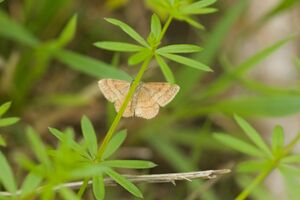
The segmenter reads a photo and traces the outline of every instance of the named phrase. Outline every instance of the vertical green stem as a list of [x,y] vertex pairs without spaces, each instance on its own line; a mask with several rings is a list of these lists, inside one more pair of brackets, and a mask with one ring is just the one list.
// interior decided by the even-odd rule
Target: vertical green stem
[[255,187],[256,187],[263,182],[268,175],[277,167],[281,159],[290,153],[290,152],[296,143],[297,144],[300,139],[300,132],[282,151],[282,153],[277,155],[263,171],[252,181],[250,185],[243,190],[235,199],[236,200],[242,200],[246,199]]
[[100,160],[108,143],[112,137],[122,116],[128,104],[136,89],[139,84],[144,73],[147,68],[151,58],[147,58],[149,59],[145,60],[140,69],[132,84],[131,85],[130,89],[120,109],[115,118],[106,135],[98,151],[97,159],[98,158]]
[[87,179],[84,179],[84,181],[79,190],[77,194],[77,197],[80,199],[82,199],[82,197],[86,188],[87,188],[88,184],[89,178],[85,178]]
[[172,16],[169,16],[165,24],[164,25],[164,26],[159,37],[159,41],[161,41],[165,34],[173,18]]

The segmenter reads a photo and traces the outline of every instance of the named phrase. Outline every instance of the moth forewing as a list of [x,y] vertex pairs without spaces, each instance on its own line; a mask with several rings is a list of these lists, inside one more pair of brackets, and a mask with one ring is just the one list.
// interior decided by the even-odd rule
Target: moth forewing
[[110,102],[115,102],[116,100],[120,100],[126,96],[129,90],[130,86],[130,82],[125,81],[121,80],[109,79],[100,79],[102,80],[98,81],[98,85],[101,91],[107,100],[112,101]]
[[[125,117],[133,117],[134,115],[134,111],[131,104],[132,104],[132,100],[131,102],[130,100],[122,116]],[[114,105],[116,112],[119,112],[124,100],[124,99],[120,100],[117,100],[114,104]]]

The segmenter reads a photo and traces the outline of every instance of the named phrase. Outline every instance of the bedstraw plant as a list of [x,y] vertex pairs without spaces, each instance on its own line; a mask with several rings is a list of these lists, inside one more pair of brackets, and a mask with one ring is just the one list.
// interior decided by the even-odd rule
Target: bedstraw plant
[[[300,193],[297,189],[299,182],[300,169],[296,166],[300,164],[300,153],[293,153],[293,149],[300,139],[300,133],[297,134],[289,143],[285,145],[283,128],[279,125],[275,126],[273,131],[271,145],[267,145],[260,135],[251,125],[238,115],[235,115],[235,120],[250,140],[253,143],[250,143],[225,133],[215,133],[214,138],[220,142],[231,148],[248,156],[255,158],[256,159],[250,159],[240,163],[236,167],[237,173],[243,174],[256,173],[258,174],[255,179],[249,182],[246,186],[242,186],[246,188],[234,199],[239,200],[243,200],[248,198],[258,186],[260,186],[272,171],[277,170],[280,172],[285,179],[290,199],[297,199]],[[263,200],[263,195],[260,196]],[[240,176],[236,177],[240,179]]]
[[[89,185],[95,199],[104,199],[107,192],[105,178],[109,178],[136,197],[142,199],[144,192],[117,171],[121,169],[149,169],[157,166],[153,162],[144,160],[119,160],[114,157],[126,139],[127,129],[118,129],[123,112],[150,65],[154,63],[160,70],[166,81],[180,85],[180,90],[173,103],[168,106],[171,112],[162,112],[155,118],[144,122],[141,130],[137,129],[132,136],[133,140],[147,143],[174,171],[181,172],[194,171],[211,165],[206,160],[205,153],[223,153],[225,145],[232,148],[234,155],[241,153],[245,155],[244,160],[234,167],[234,180],[219,187],[211,187],[215,182],[192,181],[187,183],[188,200],[199,198],[206,200],[216,200],[225,197],[216,189],[223,188],[231,192],[225,192],[230,199],[276,199],[261,185],[272,171],[279,171],[283,176],[291,199],[296,199],[300,196],[298,188],[300,172],[298,168],[300,160],[299,153],[294,153],[293,149],[300,137],[298,133],[290,143],[285,142],[284,131],[279,125],[274,128],[270,145],[262,139],[261,135],[242,117],[279,117],[299,113],[300,109],[300,97],[299,84],[289,88],[271,86],[245,76],[249,72],[286,44],[299,36],[295,34],[285,36],[280,40],[262,49],[240,63],[236,64],[224,53],[222,48],[231,29],[246,10],[249,0],[236,1],[224,12],[220,12],[220,16],[210,31],[202,32],[204,26],[198,22],[198,15],[214,13],[216,9],[211,7],[217,0],[147,0],[143,1],[154,13],[150,19],[149,34],[144,38],[136,30],[124,22],[117,19],[108,18],[104,20],[120,29],[132,41],[101,41],[93,43],[95,47],[111,51],[116,55],[121,53],[130,54],[127,61],[128,67],[136,67],[138,72],[134,77],[116,67],[116,59],[110,64],[65,48],[75,36],[78,19],[82,16],[67,12],[73,4],[68,0],[28,0],[21,9],[25,16],[23,21],[16,22],[4,9],[0,8],[0,37],[7,40],[0,40],[0,48],[5,49],[9,46],[15,47],[17,51],[12,48],[8,59],[11,66],[3,68],[0,84],[0,96],[13,101],[13,112],[17,114],[33,102],[41,102],[45,105],[54,105],[75,107],[89,104],[92,96],[86,97],[84,91],[80,94],[44,94],[43,98],[33,96],[30,103],[27,100],[35,85],[47,72],[52,61],[57,61],[70,68],[97,79],[110,78],[131,81],[131,87],[119,112],[108,112],[108,130],[103,139],[99,137],[100,131],[95,130],[89,118],[84,115],[81,119],[81,131],[82,139],[75,139],[76,129],[70,128],[60,130],[49,127],[49,131],[57,141],[56,147],[44,143],[35,129],[26,125],[25,131],[27,140],[31,147],[34,159],[22,153],[13,154],[17,164],[24,170],[23,180],[18,180],[18,174],[13,172],[17,167],[10,166],[6,153],[10,150],[0,149],[0,184],[7,192],[0,192],[0,199],[63,199],[68,200],[83,199]],[[203,38],[203,48],[193,44],[166,44],[168,31],[174,20],[188,23],[195,31],[196,39]],[[235,112],[234,119],[252,143],[239,138],[224,130],[211,135],[220,124],[215,123],[214,117],[231,117]],[[269,20],[299,3],[297,0],[282,0],[260,19],[258,25],[262,26]],[[0,134],[5,132],[4,126],[12,125],[19,120],[14,117],[5,117],[12,103],[8,102],[0,105]],[[53,21],[56,15],[62,12],[63,22],[73,14],[61,31]],[[234,96],[226,96],[234,85],[239,85],[244,93]],[[49,39],[44,39],[43,31],[49,25],[53,31]],[[7,135],[0,135],[0,147],[7,145],[5,139]],[[239,184],[233,192],[230,187],[232,182]],[[174,199],[174,193],[161,197],[167,199]],[[299,58],[295,58],[295,66],[300,68]],[[226,152],[226,161],[231,162],[230,153]],[[101,26],[94,29],[110,33]],[[76,188],[69,187],[66,183],[78,184]],[[107,4],[111,5],[117,1],[106,0]],[[0,0],[1,6],[9,2]],[[256,26],[249,30],[255,33]],[[169,63],[177,67],[174,71]],[[206,74],[213,78],[206,79]],[[199,82],[204,83],[198,88]]]
[[[126,137],[126,130],[115,133],[124,111],[133,94],[134,93],[151,61],[155,59],[163,74],[168,82],[174,83],[175,79],[172,71],[165,60],[170,60],[195,69],[197,70],[212,71],[208,66],[196,60],[178,54],[192,53],[201,51],[200,46],[189,44],[174,44],[161,46],[164,37],[172,21],[177,20],[185,21],[197,28],[203,28],[203,26],[193,19],[194,15],[211,13],[216,10],[210,7],[216,0],[205,0],[193,2],[187,1],[170,0],[166,1],[161,1],[160,5],[169,12],[165,22],[162,26],[159,17],[155,14],[152,15],[151,20],[150,33],[146,39],[139,35],[135,30],[125,23],[116,19],[109,18],[105,19],[110,23],[117,26],[139,44],[134,44],[122,42],[103,41],[95,43],[95,46],[104,49],[123,52],[131,52],[135,53],[128,59],[128,65],[135,65],[140,64],[141,66],[131,85],[130,89],[120,109],[112,123],[100,146],[98,148],[98,140],[92,125],[87,117],[83,117],[81,122],[82,132],[84,137],[83,141],[77,142],[73,139],[74,133],[72,129],[67,130],[63,132],[53,128],[48,129],[60,141],[57,148],[52,148],[45,145],[37,135],[37,134],[30,126],[27,130],[28,139],[39,163],[36,163],[24,155],[19,155],[17,159],[21,166],[30,172],[19,191],[10,168],[3,154],[1,154],[1,163],[7,173],[0,173],[1,181],[4,186],[11,194],[11,198],[16,199],[18,195],[21,199],[34,198],[40,195],[42,199],[54,199],[56,194],[55,191],[64,199],[81,199],[87,187],[90,180],[92,180],[92,186],[94,195],[96,199],[104,199],[105,193],[104,180],[104,176],[109,176],[117,183],[127,190],[136,197],[144,197],[139,189],[123,176],[116,172],[113,168],[126,168],[137,169],[150,168],[156,166],[152,162],[137,160],[109,160],[110,156],[120,147]],[[89,60],[60,49],[73,37],[76,24],[76,17],[73,17],[57,40],[51,41],[41,45],[39,41],[2,16],[2,23],[10,24],[18,32],[23,32],[22,37],[19,35],[11,35],[5,30],[1,30],[3,34],[17,40],[22,41],[26,44],[34,47],[39,50],[43,48],[45,52],[42,62],[46,65],[53,56],[61,60],[71,59],[67,62],[76,67],[76,61],[82,64],[85,60]],[[82,179],[84,180],[77,194],[66,188],[58,186],[62,183]],[[126,77],[119,73],[115,76],[109,76],[114,70],[110,70],[107,74],[108,79],[116,77],[123,79]],[[37,71],[37,78],[43,71]],[[91,62],[86,62],[86,64],[95,63]]]

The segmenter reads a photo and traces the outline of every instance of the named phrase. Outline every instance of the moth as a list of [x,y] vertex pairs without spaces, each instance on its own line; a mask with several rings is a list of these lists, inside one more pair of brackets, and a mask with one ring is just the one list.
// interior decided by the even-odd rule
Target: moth
[[[158,114],[160,106],[163,107],[169,103],[175,97],[178,92],[180,88],[178,85],[165,82],[151,82],[145,83],[141,82],[137,87],[123,114],[123,117],[132,117],[134,116],[143,118],[150,119],[154,117]],[[109,79],[101,79],[98,83],[100,89],[103,94],[107,100],[113,103],[116,111],[119,111],[126,96],[129,91],[131,84],[131,82],[121,80]]]

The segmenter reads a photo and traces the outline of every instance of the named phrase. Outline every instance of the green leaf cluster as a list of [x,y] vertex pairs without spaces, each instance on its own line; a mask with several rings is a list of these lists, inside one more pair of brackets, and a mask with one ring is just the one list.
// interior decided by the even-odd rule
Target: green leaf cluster
[[138,34],[135,30],[125,23],[116,19],[109,18],[105,19],[110,23],[119,27],[123,31],[130,37],[138,43],[138,44],[127,43],[123,42],[105,41],[97,42],[94,44],[96,47],[112,51],[126,52],[133,53],[128,60],[128,65],[134,65],[139,64],[149,59],[154,58],[159,66],[164,76],[168,82],[173,83],[175,82],[175,78],[171,69],[165,60],[166,59],[173,61],[186,66],[200,70],[207,71],[212,71],[209,67],[202,63],[198,61],[178,54],[190,53],[200,52],[202,48],[196,45],[186,44],[178,44],[168,45],[160,47],[166,28],[170,23],[173,16],[170,16],[163,29],[159,18],[155,13],[151,19],[151,30],[146,41],[139,33]]
[[[70,173],[76,178],[93,179],[93,191],[95,198],[100,200],[104,198],[105,194],[104,179],[105,176],[109,176],[124,188],[135,196],[138,197],[142,197],[142,194],[138,188],[123,176],[114,170],[114,168],[121,168],[142,169],[151,168],[157,166],[153,163],[148,161],[136,160],[113,160],[109,159],[120,147],[124,141],[127,134],[125,129],[115,134],[108,144],[101,158],[97,157],[98,150],[98,146],[96,134],[91,122],[85,115],[81,121],[81,125],[83,136],[83,140],[78,143],[73,139],[69,140],[69,148],[77,154],[75,155],[79,155],[82,163],[86,163],[80,168],[71,171]],[[66,134],[54,128],[49,128],[50,132],[61,141]]]
[[66,182],[81,180],[92,180],[92,187],[95,198],[101,200],[105,198],[105,188],[104,177],[109,176],[117,183],[135,196],[141,198],[143,195],[137,187],[123,176],[116,171],[115,168],[146,169],[157,166],[152,162],[140,160],[118,160],[110,159],[120,147],[126,138],[126,130],[122,130],[115,135],[109,143],[101,159],[97,157],[98,146],[96,134],[90,120],[84,116],[81,121],[81,126],[83,135],[83,139],[78,142],[74,139],[74,133],[73,129],[68,129],[63,132],[53,128],[49,128],[49,131],[57,138],[59,142],[56,148],[46,146],[42,141],[35,130],[29,126],[27,129],[27,137],[33,152],[36,158],[37,162],[30,159],[25,154],[19,154],[16,158],[17,162],[25,169],[29,172],[22,184],[19,190],[17,190],[16,180],[9,164],[4,155],[0,151],[0,183],[6,190],[12,194],[12,199],[20,198],[22,199],[38,197],[42,199],[56,199],[58,195],[63,199],[67,200],[74,199],[81,199],[82,194],[80,191],[77,195],[73,190],[58,186]]
[[196,28],[200,29],[204,29],[204,26],[197,21],[194,16],[196,15],[207,14],[213,13],[217,11],[217,9],[211,7],[209,7],[217,1],[215,0],[203,0],[192,2],[189,0],[162,0],[164,1],[156,0],[147,0],[148,4],[157,12],[161,13],[165,15],[169,15],[178,20],[187,22],[187,23]]
[[251,125],[238,115],[235,115],[235,119],[238,124],[246,135],[251,141],[251,143],[245,141],[232,136],[226,133],[215,133],[214,138],[225,145],[237,151],[252,157],[256,159],[244,161],[237,166],[237,171],[240,173],[258,173],[258,176],[235,198],[238,200],[246,199],[258,185],[262,183],[270,173],[274,170],[279,170],[288,183],[289,187],[295,189],[299,183],[296,177],[293,178],[289,175],[294,174],[300,174],[300,170],[294,164],[300,164],[300,157],[299,153],[292,153],[294,146],[299,142],[300,138],[300,132],[296,136],[289,144],[285,145],[284,140],[284,133],[282,127],[278,125],[274,128],[272,136],[272,140],[271,145],[268,145],[261,136]]

